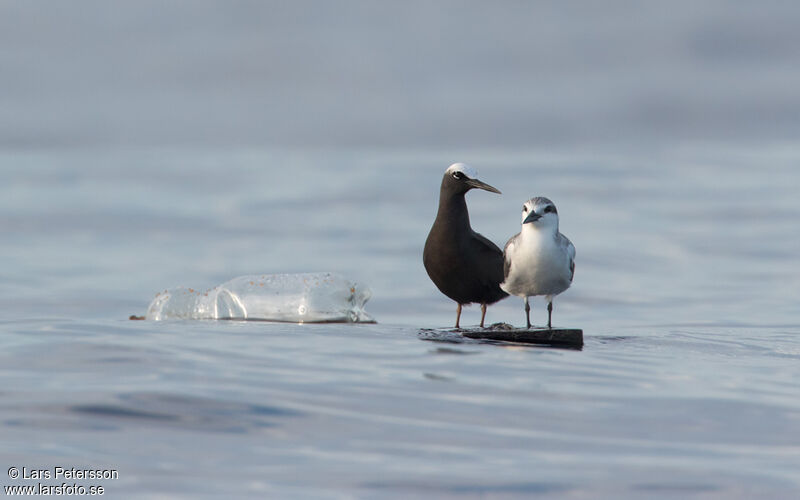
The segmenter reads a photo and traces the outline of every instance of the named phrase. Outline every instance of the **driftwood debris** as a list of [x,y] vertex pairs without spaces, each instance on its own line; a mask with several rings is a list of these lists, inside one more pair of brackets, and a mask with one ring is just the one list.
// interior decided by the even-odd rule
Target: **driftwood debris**
[[420,333],[429,340],[455,341],[459,336],[474,339],[533,344],[575,349],[581,349],[583,345],[583,331],[579,329],[553,328],[549,329],[545,327],[517,328],[505,323],[497,323],[485,328],[468,328],[440,330],[423,329]]

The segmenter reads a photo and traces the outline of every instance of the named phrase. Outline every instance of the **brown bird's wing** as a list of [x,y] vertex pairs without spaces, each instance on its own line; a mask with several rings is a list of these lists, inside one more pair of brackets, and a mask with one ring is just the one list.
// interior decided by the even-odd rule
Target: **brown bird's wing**
[[487,303],[493,303],[507,296],[507,293],[500,289],[499,285],[504,279],[504,264],[503,253],[497,245],[487,238],[480,234],[473,231],[475,238],[474,242],[481,247],[481,252],[484,256],[486,262],[491,262],[490,266],[483,268],[482,277],[483,284],[491,290],[492,297]]

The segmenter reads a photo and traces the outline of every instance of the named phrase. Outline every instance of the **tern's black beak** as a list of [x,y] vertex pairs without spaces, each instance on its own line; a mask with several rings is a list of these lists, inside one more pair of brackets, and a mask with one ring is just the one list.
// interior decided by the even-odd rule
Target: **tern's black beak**
[[535,221],[540,219],[542,216],[533,211],[531,211],[529,215],[523,220],[523,224],[535,222]]
[[503,194],[500,191],[492,186],[485,183],[479,180],[475,179],[466,179],[466,184],[473,188],[483,189],[484,190],[499,194]]

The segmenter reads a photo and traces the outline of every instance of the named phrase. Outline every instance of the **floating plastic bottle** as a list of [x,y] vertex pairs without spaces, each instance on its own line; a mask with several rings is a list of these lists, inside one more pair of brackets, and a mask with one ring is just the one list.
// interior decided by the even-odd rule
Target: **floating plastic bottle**
[[364,311],[364,306],[371,296],[371,290],[336,273],[304,273],[299,274],[249,275],[236,278],[206,291],[181,287],[158,293],[149,306],[146,317],[150,320],[183,319],[218,319],[259,320],[302,323],[311,322],[374,322],[373,318]]

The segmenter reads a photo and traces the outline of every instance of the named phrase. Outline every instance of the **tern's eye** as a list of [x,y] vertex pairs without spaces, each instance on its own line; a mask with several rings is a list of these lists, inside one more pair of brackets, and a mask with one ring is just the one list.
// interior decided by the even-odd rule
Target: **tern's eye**
[[460,180],[464,178],[464,174],[462,172],[458,171],[457,171],[452,174],[455,179]]
[[523,205],[523,212],[526,213],[528,212],[528,210],[527,206]]

